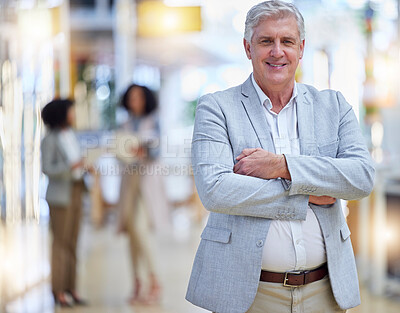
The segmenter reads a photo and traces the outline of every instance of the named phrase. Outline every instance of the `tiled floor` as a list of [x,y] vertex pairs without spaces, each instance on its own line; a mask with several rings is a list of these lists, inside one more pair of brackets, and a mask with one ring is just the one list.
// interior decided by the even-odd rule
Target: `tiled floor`
[[[30,291],[26,295],[7,306],[7,313],[39,313],[62,312],[89,313],[198,313],[206,311],[193,306],[184,299],[188,279],[193,259],[199,240],[199,236],[202,226],[191,223],[185,210],[175,215],[176,222],[174,232],[167,236],[151,238],[150,243],[154,250],[159,276],[163,286],[163,295],[161,304],[156,306],[130,306],[127,302],[131,288],[130,271],[126,238],[116,234],[114,224],[111,220],[105,228],[95,229],[87,222],[83,225],[79,250],[80,259],[79,274],[79,292],[90,301],[90,306],[80,308],[66,309],[54,308],[53,301],[50,295],[50,288],[48,283],[44,283]],[[348,313],[400,313],[400,300],[372,296],[363,288],[362,293],[363,304],[357,308],[348,311]]]

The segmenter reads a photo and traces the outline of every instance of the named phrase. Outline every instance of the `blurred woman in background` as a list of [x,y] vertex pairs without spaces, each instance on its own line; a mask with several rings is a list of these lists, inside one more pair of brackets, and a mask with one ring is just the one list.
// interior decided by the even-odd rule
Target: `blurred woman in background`
[[[146,303],[154,303],[160,301],[160,284],[155,272],[152,256],[149,249],[149,232],[148,225],[139,225],[138,220],[139,203],[142,202],[150,218],[150,222],[155,231],[165,231],[169,225],[169,210],[162,177],[155,173],[160,170],[158,160],[160,153],[160,134],[159,121],[156,109],[157,103],[154,94],[146,87],[133,84],[128,87],[121,100],[121,104],[129,114],[129,120],[120,127],[123,132],[131,134],[136,144],[131,146],[129,152],[132,158],[125,162],[125,168],[123,172],[120,193],[120,230],[127,233],[129,239],[134,278],[133,279],[134,292],[130,300],[132,304],[137,302]],[[148,283],[148,288],[143,288],[143,274],[140,270],[144,264],[147,268],[145,278]],[[128,147],[124,143],[123,147]]]
[[46,196],[50,211],[50,225],[53,238],[51,256],[51,282],[55,303],[65,307],[70,307],[74,305],[83,305],[87,304],[78,295],[76,291],[76,274],[77,258],[76,251],[80,226],[82,203],[82,195],[84,187],[83,180],[83,164],[80,146],[72,128],[75,118],[75,113],[73,102],[67,99],[58,99],[50,102],[42,110],[42,120],[49,129],[41,143],[42,160],[42,172],[48,176],[49,180]]

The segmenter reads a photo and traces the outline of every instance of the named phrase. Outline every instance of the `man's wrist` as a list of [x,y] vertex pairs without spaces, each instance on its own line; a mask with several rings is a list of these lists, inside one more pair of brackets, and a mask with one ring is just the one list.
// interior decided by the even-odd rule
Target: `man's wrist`
[[282,153],[280,160],[281,163],[280,168],[281,170],[280,177],[289,180],[291,180],[291,176],[289,171],[288,168],[285,155],[283,154]]

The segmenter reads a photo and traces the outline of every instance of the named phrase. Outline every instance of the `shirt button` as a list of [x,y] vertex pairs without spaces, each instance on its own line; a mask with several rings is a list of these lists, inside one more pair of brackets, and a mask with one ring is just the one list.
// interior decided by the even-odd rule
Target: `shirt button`
[[264,243],[263,240],[258,240],[256,244],[258,247],[262,247]]
[[301,243],[301,239],[297,239],[299,240],[296,240],[296,244],[299,245]]

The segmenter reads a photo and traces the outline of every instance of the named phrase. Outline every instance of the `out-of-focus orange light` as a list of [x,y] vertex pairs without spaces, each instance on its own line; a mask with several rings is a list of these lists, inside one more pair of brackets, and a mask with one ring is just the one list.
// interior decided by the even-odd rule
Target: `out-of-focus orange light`
[[202,22],[201,19],[201,6],[179,7],[170,7],[159,1],[144,1],[139,3],[137,7],[138,27],[137,26],[138,35],[144,37],[151,37],[164,36],[188,32],[201,31]]

